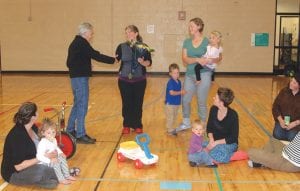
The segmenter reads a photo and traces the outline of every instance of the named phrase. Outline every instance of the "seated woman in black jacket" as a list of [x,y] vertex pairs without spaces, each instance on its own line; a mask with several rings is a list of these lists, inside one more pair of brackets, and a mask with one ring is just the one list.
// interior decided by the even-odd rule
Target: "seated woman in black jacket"
[[[14,116],[13,120],[15,124],[13,128],[9,132],[5,140],[3,152],[3,158],[1,166],[1,174],[4,180],[12,184],[19,185],[36,185],[45,188],[53,189],[58,185],[58,181],[53,168],[47,166],[42,164],[38,164],[39,162],[36,156],[36,148],[39,141],[37,134],[37,128],[34,124],[36,121],[38,116],[36,104],[31,102],[27,102],[22,104],[18,111]],[[48,153],[46,157],[51,158],[55,158],[57,155],[57,153]]]

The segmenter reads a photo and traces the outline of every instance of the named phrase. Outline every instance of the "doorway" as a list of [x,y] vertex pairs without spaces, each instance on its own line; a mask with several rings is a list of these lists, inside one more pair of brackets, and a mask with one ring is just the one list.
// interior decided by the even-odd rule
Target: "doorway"
[[275,41],[274,52],[274,59],[273,70],[274,74],[280,75],[293,76],[295,72],[300,71],[300,63],[299,65],[300,59],[300,49],[299,45],[300,40],[299,27],[299,19],[300,13],[299,9],[300,4],[300,0],[277,0],[276,19]]

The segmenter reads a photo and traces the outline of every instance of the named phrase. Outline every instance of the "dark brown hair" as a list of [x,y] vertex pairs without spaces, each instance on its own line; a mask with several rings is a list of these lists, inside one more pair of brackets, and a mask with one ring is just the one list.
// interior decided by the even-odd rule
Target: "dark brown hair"
[[234,93],[231,89],[222,87],[221,87],[219,88],[218,89],[217,93],[219,97],[219,98],[224,104],[225,107],[227,107],[231,104],[234,99]]
[[37,109],[37,105],[35,103],[31,102],[24,102],[20,107],[17,113],[14,115],[13,122],[16,123],[23,125],[25,125],[29,123],[32,117],[32,116],[36,116]]
[[171,72],[175,69],[178,69],[179,71],[179,66],[175,63],[173,63],[169,65],[169,72]]

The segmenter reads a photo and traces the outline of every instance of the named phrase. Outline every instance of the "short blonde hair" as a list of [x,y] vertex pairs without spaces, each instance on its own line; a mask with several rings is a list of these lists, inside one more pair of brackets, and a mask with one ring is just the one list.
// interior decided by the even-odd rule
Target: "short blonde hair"
[[52,120],[48,118],[44,118],[42,122],[42,124],[40,128],[39,129],[39,130],[38,134],[41,139],[43,137],[42,133],[48,130],[49,129],[54,129],[56,132],[56,125]]
[[209,34],[213,35],[219,39],[219,41],[218,45],[220,46],[222,44],[221,39],[222,39],[222,35],[221,32],[220,32],[216,30],[213,31]]
[[203,124],[199,119],[195,119],[192,123],[192,128],[196,128],[197,126],[201,126],[204,131],[205,129],[205,128]]
[[222,36],[221,32],[215,30],[210,33],[220,39],[222,38]]

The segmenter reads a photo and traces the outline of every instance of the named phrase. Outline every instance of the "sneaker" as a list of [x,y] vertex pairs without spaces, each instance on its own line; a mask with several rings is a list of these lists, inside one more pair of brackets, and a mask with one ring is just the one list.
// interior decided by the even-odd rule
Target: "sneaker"
[[206,165],[207,168],[217,168],[219,166],[216,164],[212,164],[210,165]]
[[130,132],[130,128],[128,127],[123,127],[122,134],[129,134]]
[[143,129],[141,128],[136,128],[135,131],[138,135],[139,134],[143,133]]
[[197,163],[195,162],[189,161],[189,165],[192,167],[196,167],[197,165]]
[[248,166],[252,168],[257,168],[262,167],[262,164],[254,162],[250,160],[248,160]]
[[176,132],[182,131],[187,129],[191,128],[190,124],[189,126],[183,123],[182,122],[179,126],[179,127],[176,128]]
[[168,135],[177,136],[177,134],[176,129],[172,130],[174,131],[168,132]]

